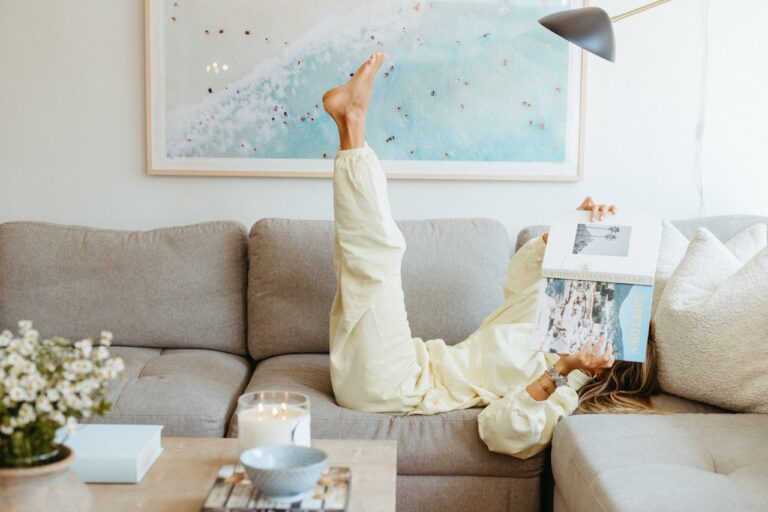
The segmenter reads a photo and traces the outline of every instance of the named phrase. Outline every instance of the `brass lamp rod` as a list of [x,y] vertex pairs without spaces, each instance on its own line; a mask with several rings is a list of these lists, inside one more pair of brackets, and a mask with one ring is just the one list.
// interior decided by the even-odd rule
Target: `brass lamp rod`
[[613,17],[611,17],[611,21],[615,23],[616,22],[659,6],[666,3],[670,2],[672,0],[660,0],[653,2],[635,9]]

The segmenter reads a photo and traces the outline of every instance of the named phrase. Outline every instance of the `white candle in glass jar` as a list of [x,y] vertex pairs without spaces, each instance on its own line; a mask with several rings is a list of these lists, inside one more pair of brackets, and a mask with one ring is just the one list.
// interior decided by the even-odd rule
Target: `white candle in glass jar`
[[310,430],[310,414],[308,410],[296,406],[285,404],[264,404],[260,403],[252,407],[238,412],[238,434],[241,451],[265,445],[287,445],[310,446],[311,441]]

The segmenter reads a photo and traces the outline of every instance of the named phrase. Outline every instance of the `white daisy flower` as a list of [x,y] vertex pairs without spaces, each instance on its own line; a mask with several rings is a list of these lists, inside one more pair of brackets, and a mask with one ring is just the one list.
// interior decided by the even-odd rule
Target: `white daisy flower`
[[32,342],[36,342],[39,340],[39,336],[40,336],[39,332],[35,329],[30,328],[30,329],[24,332],[23,335],[24,340]]
[[39,395],[35,403],[35,407],[38,413],[49,413],[53,411],[53,408],[51,404],[44,395]]
[[84,357],[89,358],[92,350],[92,344],[91,340],[87,339],[82,340],[78,341],[74,344],[75,348],[81,351]]
[[105,346],[110,346],[113,340],[113,335],[111,332],[107,331],[102,331],[100,337],[100,343]]
[[16,402],[21,402],[26,400],[27,396],[23,388],[19,386],[15,386],[9,390],[8,395],[10,399]]
[[109,350],[105,347],[107,346],[100,346],[95,349],[94,354],[94,359],[97,361],[104,361],[108,359],[109,357]]
[[26,425],[34,421],[37,416],[35,410],[31,404],[25,402],[21,406],[17,414],[17,420],[20,426]]
[[53,411],[49,416],[50,420],[54,422],[61,426],[65,425],[66,419],[64,415],[61,411]]
[[60,392],[55,388],[51,388],[46,391],[46,398],[51,402],[55,402],[59,400],[61,396]]
[[82,374],[90,373],[94,367],[93,363],[89,360],[77,360],[72,362],[70,366],[72,372]]

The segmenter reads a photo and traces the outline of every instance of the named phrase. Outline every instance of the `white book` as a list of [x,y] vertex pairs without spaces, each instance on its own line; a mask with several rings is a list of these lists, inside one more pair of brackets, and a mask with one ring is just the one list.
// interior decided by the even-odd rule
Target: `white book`
[[573,279],[644,285],[653,285],[661,231],[661,217],[649,212],[608,214],[602,222],[590,222],[590,211],[572,211],[562,216],[551,225],[546,251],[542,266],[542,276],[550,278]]
[[65,445],[74,450],[75,458],[70,469],[83,481],[89,483],[138,483],[163,451],[161,444],[161,431],[163,427],[159,425],[96,424],[79,425],[74,433],[63,439]]

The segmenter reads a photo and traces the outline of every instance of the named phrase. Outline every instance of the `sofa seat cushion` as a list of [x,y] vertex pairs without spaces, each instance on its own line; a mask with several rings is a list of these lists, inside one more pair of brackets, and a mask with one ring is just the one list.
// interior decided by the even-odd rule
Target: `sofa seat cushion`
[[[275,389],[301,392],[311,397],[312,437],[319,438],[363,439],[392,439],[398,441],[398,475],[449,475],[498,476],[522,478],[536,477],[541,473],[544,463],[544,453],[524,461],[508,456],[490,452],[478,436],[476,417],[482,409],[477,408],[429,416],[413,415],[407,416],[367,413],[343,408],[337,405],[332,392],[329,369],[329,356],[325,354],[299,354],[271,357],[259,363],[248,386],[248,391]],[[229,436],[236,436],[236,421],[232,421]]]
[[93,422],[110,423],[159,424],[164,425],[163,436],[223,437],[237,400],[249,378],[251,366],[249,361],[244,357],[217,351],[194,349],[162,349],[127,347],[112,347],[111,354],[123,358],[126,367],[124,378],[115,381],[108,391],[106,399],[115,405],[105,418],[94,418]]
[[570,416],[556,427],[552,447],[552,468],[556,486],[568,510],[635,511],[662,510],[667,511],[686,510],[711,511],[734,510],[746,511],[768,510],[768,415],[752,414],[596,415]]

